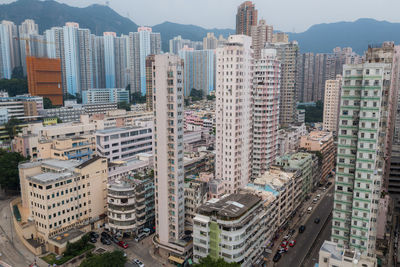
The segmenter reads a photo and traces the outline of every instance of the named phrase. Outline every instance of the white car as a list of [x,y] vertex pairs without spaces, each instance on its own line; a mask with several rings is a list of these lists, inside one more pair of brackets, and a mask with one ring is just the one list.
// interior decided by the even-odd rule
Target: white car
[[140,267],[145,267],[145,265],[140,261],[141,260],[135,259],[131,262],[134,264],[135,264]]

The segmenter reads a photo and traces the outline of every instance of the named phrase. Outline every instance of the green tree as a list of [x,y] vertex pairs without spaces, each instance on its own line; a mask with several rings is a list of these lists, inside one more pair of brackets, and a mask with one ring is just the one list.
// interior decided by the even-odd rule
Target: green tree
[[193,102],[194,101],[198,101],[203,99],[203,92],[202,90],[198,90],[194,88],[193,87],[190,93],[190,96]]
[[207,95],[207,100],[214,100],[216,98],[215,95]]
[[118,109],[125,109],[126,111],[130,111],[131,109],[130,104],[125,101],[123,102],[119,102],[118,105]]
[[26,79],[19,79],[13,78],[11,79],[0,79],[0,91],[4,91],[8,92],[9,96],[14,96],[28,93],[28,84]]
[[20,130],[18,127],[19,124],[21,124],[21,121],[15,118],[11,118],[4,126],[5,126],[5,129],[8,134],[10,140],[11,140],[17,135]]
[[321,101],[317,101],[315,107],[311,106],[307,106],[299,104],[298,109],[304,109],[305,111],[305,122],[312,123],[318,122],[322,122],[323,118],[323,102]]
[[213,259],[209,254],[208,256],[199,260],[199,264],[196,264],[193,266],[198,267],[240,267],[240,264],[236,263],[230,263],[226,262],[223,258]]
[[9,190],[19,190],[20,186],[19,179],[19,173],[18,164],[23,161],[28,160],[20,154],[15,152],[9,152],[0,148],[0,185],[2,189]]
[[131,94],[131,102],[134,104],[142,103],[146,103],[146,96],[141,94],[141,92],[135,92]]
[[125,264],[127,260],[122,251],[120,250],[116,250],[112,252],[108,252],[98,255],[94,255],[91,257],[86,258],[80,265],[80,267],[123,267]]
[[50,109],[54,107],[51,100],[49,98],[45,97],[43,99],[43,103],[44,109]]

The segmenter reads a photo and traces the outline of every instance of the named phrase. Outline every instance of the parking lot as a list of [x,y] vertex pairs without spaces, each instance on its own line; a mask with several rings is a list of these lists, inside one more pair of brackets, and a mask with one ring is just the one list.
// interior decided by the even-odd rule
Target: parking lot
[[113,242],[110,243],[110,245],[102,244],[101,239],[101,231],[97,231],[99,237],[94,245],[96,245],[96,250],[100,249],[104,249],[104,252],[107,251],[121,250],[121,251],[125,252],[128,260],[126,266],[127,267],[133,267],[138,265],[131,262],[135,259],[138,259],[147,266],[162,266],[162,263],[159,262],[151,256],[150,251],[153,250],[152,239],[153,235],[148,236],[139,242],[137,242],[132,238],[125,238],[119,239],[124,241],[128,246],[126,249]]

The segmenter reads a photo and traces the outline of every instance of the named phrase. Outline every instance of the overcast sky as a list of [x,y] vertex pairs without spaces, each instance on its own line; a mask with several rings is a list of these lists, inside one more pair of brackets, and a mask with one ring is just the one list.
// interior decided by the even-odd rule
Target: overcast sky
[[[399,9],[400,11],[400,0],[365,0],[253,0],[259,12],[259,19],[263,18],[277,30],[301,32],[307,30],[307,28],[314,24],[342,21],[353,21],[359,18],[373,18],[379,20],[385,20],[393,22],[400,22]],[[152,26],[156,24],[168,21],[186,24],[192,24],[208,28],[235,28],[235,17],[237,6],[244,0],[107,0],[56,0],[70,5],[83,7],[95,3],[104,4],[108,2],[110,7],[122,15],[131,19],[136,23],[140,25],[147,25]],[[12,2],[14,0],[0,0],[0,3]]]

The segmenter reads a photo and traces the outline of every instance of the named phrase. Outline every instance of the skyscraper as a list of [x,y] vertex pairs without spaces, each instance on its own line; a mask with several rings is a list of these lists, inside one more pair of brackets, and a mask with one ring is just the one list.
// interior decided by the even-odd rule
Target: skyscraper
[[185,46],[191,48],[192,48],[195,50],[199,50],[203,49],[203,42],[196,41],[192,41],[187,39],[182,39],[182,37],[180,35],[175,37],[169,41],[169,45],[170,53],[174,54],[178,54],[180,50],[184,48]]
[[11,67],[12,71],[13,69],[21,64],[20,59],[19,43],[18,38],[18,29],[16,25],[12,22],[10,21],[4,20],[0,23],[3,25],[8,29],[9,39],[10,53]]
[[91,37],[91,33],[89,29],[84,29],[78,28],[79,59],[80,81],[80,93],[84,90],[88,90],[89,88],[93,88],[92,63],[92,56]]
[[22,68],[23,66],[24,75],[26,75],[26,55],[26,46],[27,40],[24,39],[30,39],[30,35],[38,35],[39,33],[38,25],[36,24],[34,20],[30,19],[26,19],[18,28],[19,28],[19,38],[21,38],[20,43],[20,52],[21,58],[20,56]]
[[224,182],[227,193],[236,193],[239,188],[245,186],[248,182],[251,175],[252,149],[252,117],[253,113],[252,106],[252,60],[251,37],[243,35],[231,35],[228,39],[228,43],[222,47],[218,47],[216,51],[216,119],[216,177]]
[[204,96],[208,95],[211,91],[214,91],[215,85],[215,52],[212,50],[195,50],[192,48],[185,47],[179,51],[179,55],[184,61],[184,93],[185,97],[190,95],[190,93],[193,88],[202,91]]
[[155,55],[153,83],[154,83],[154,136],[156,136],[153,143],[155,153],[154,156],[155,181],[156,223],[156,237],[159,244],[171,250],[181,250],[177,241],[184,236],[184,181],[183,150],[183,115],[184,111],[183,92],[183,62],[178,56],[169,54],[163,54],[161,55]]
[[280,63],[276,56],[276,50],[272,49],[262,49],[259,60],[255,58],[253,70],[253,98],[254,103],[253,122],[253,156],[252,173],[253,177],[259,177],[264,173],[275,160],[277,155],[278,143],[279,117],[279,105],[280,83]]
[[387,53],[388,57],[383,56],[386,46],[376,50],[368,48],[366,64],[347,65],[343,66],[343,76],[338,133],[338,148],[336,182],[333,217],[332,222],[332,240],[342,246],[351,248],[369,256],[374,256],[376,239],[378,205],[382,189],[386,187],[385,175],[390,161],[390,145],[392,136],[391,129],[393,121],[392,116],[398,89],[399,71],[399,47],[387,47],[392,53]]
[[81,92],[80,81],[79,76],[80,78],[79,61],[79,48],[78,50],[79,45],[78,32],[79,25],[76,23],[68,22],[63,28],[64,51],[65,71],[64,73],[66,82],[64,92],[75,96],[76,94]]
[[148,111],[152,111],[153,109],[153,72],[155,67],[154,64],[155,59],[155,55],[150,55],[146,57],[146,108]]
[[245,1],[239,6],[237,10],[236,21],[236,34],[243,34],[249,36],[251,36],[251,27],[257,25],[258,17],[258,12],[255,8],[255,4],[254,4],[250,1]]
[[103,33],[104,43],[104,56],[105,72],[106,88],[114,88],[116,83],[115,82],[115,76],[116,72],[115,67],[115,48],[114,44],[116,36],[116,32],[105,32]]
[[106,86],[105,76],[104,47],[104,40],[103,36],[96,36],[92,34],[91,36],[92,48],[92,58],[93,80],[93,87],[96,88],[105,88]]
[[121,35],[120,37],[116,37],[114,41],[115,41],[114,47],[115,49],[115,77],[116,87],[121,88],[126,88],[129,83],[129,68],[128,55],[129,37],[125,35]]
[[267,25],[265,20],[260,20],[258,25],[252,26],[251,31],[252,42],[252,46],[254,51],[254,58],[256,59],[260,58],[261,54],[261,51],[264,47],[267,42],[269,43],[272,42],[273,30],[273,26],[269,25]]
[[12,74],[11,63],[10,42],[9,37],[10,39],[9,27],[3,24],[0,24],[0,78],[10,79]]
[[297,92],[297,98],[299,102],[309,102],[316,101],[316,96],[314,93],[314,89],[313,85],[314,79],[314,53],[305,53],[300,55],[299,54],[298,69],[299,71],[297,76],[298,78],[296,84],[298,89]]
[[218,40],[215,36],[213,32],[208,32],[206,37],[203,38],[203,49],[206,50],[213,50],[217,48],[218,46]]
[[324,107],[323,114],[323,129],[332,132],[335,136],[337,135],[338,125],[339,111],[340,97],[342,78],[339,74],[335,80],[326,80],[325,85]]
[[129,33],[129,40],[130,74],[130,79],[131,93],[140,92],[143,96],[146,92],[146,80],[145,65],[146,57],[151,54],[159,54],[161,51],[161,38],[160,33],[153,33],[151,27],[139,27],[137,32],[133,33]]
[[296,41],[293,41],[289,43],[267,43],[265,48],[272,48],[277,50],[277,56],[281,63],[281,70],[280,105],[279,111],[280,116],[279,121],[280,125],[286,126],[291,124],[295,121],[296,111],[296,80],[298,68],[298,64],[297,64],[299,49],[298,45]]

